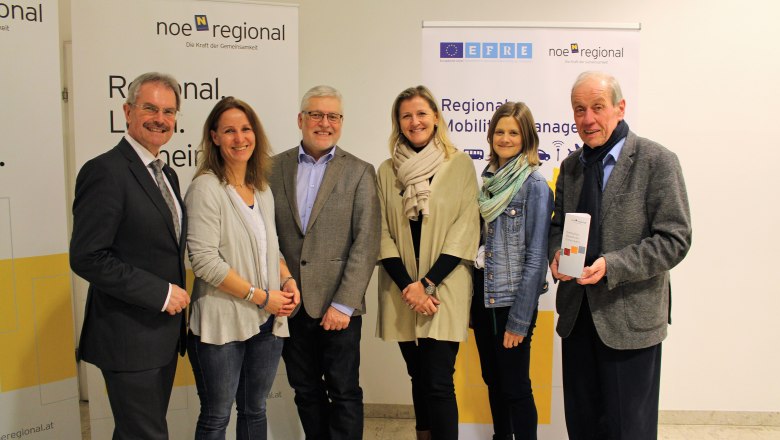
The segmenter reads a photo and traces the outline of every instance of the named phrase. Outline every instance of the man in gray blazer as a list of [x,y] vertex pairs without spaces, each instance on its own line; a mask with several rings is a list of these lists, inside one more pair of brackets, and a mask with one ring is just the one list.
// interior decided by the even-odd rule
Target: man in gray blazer
[[[563,161],[556,185],[555,207],[550,232],[549,255],[553,277],[561,281],[557,294],[556,306],[559,316],[557,331],[562,338],[562,359],[565,415],[569,439],[624,439],[637,440],[657,438],[658,408],[662,340],[666,337],[670,315],[671,293],[669,271],[685,257],[691,244],[690,212],[681,167],[675,154],[655,142],[636,136],[624,120],[625,101],[615,78],[601,72],[585,72],[579,76],[572,87],[571,100],[577,129],[585,145]],[[569,212],[590,213],[591,219],[584,271],[576,279],[558,272],[564,216]]]
[[336,146],[341,133],[343,114],[340,92],[329,86],[318,86],[309,90],[302,99],[298,122],[303,137],[300,145],[274,157],[270,184],[275,200],[277,229],[282,253],[300,289],[302,305],[289,320],[290,336],[284,345],[283,354],[289,382],[295,391],[295,400],[306,438],[315,439],[361,439],[363,434],[362,390],[359,384],[360,345],[362,317],[365,312],[365,292],[378,257],[380,236],[380,212],[374,167]]

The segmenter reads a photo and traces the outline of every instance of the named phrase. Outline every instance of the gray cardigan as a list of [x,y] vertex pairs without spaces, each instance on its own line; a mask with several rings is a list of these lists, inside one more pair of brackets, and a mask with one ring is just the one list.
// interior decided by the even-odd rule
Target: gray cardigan
[[[206,343],[215,344],[246,340],[259,333],[259,328],[270,316],[268,312],[258,309],[256,305],[222,291],[217,288],[225,279],[230,268],[234,269],[240,276],[259,288],[278,289],[280,284],[279,249],[274,216],[274,201],[270,189],[255,192],[266,231],[267,243],[266,259],[268,268],[267,285],[260,285],[261,278],[259,274],[260,260],[255,237],[235,201],[228,192],[229,188],[218,180],[215,175],[208,173],[195,178],[189,186],[185,199],[189,224],[187,243],[190,261],[196,278],[192,295],[190,329]],[[276,317],[273,333],[278,336],[288,336],[287,319]]]

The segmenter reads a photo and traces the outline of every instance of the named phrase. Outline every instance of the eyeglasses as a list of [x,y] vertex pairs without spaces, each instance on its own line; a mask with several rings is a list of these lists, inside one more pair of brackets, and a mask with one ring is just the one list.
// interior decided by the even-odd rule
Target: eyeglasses
[[156,116],[161,110],[163,117],[171,119],[176,117],[178,110],[174,108],[165,108],[161,109],[154,105],[148,103],[143,105],[131,104],[135,107],[139,108],[142,114],[146,116]]
[[340,123],[343,119],[343,115],[336,113],[325,113],[317,111],[303,111],[302,113],[306,114],[313,120],[318,122],[323,120],[323,117],[327,117],[328,121],[331,123]]

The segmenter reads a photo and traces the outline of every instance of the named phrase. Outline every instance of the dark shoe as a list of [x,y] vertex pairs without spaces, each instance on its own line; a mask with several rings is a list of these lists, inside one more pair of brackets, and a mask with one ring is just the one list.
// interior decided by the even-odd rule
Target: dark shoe
[[417,435],[417,440],[432,440],[432,436],[431,431],[416,431]]

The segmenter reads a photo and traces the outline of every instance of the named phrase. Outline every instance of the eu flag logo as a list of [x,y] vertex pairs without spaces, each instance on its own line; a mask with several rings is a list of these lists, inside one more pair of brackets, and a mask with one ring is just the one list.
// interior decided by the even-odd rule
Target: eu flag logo
[[462,42],[440,42],[440,58],[463,58],[463,49],[464,47]]
[[209,27],[208,28],[207,16],[205,15],[195,15],[194,18],[196,26],[196,30],[199,31],[208,31]]

